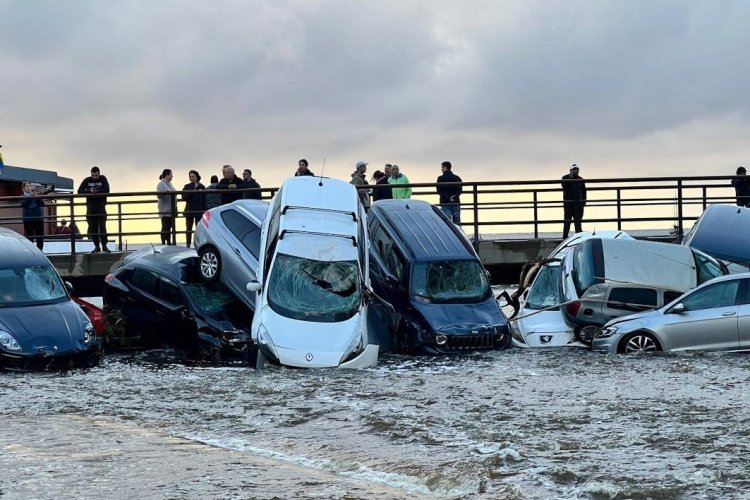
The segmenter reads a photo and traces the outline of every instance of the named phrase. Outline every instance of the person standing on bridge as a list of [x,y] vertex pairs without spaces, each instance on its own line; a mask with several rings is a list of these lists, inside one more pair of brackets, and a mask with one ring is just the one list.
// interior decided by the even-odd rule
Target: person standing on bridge
[[570,173],[563,176],[562,181],[564,212],[564,225],[562,239],[568,238],[571,223],[571,219],[574,223],[576,233],[582,232],[582,228],[581,224],[586,203],[586,188],[584,180],[579,175],[579,168],[577,164],[573,163],[570,168]]
[[441,185],[441,183],[461,183],[463,180],[452,172],[452,164],[448,161],[444,161],[441,165],[442,175],[437,178],[437,184],[436,188],[439,195],[439,201],[441,209],[448,219],[457,225],[461,226],[460,211],[460,196],[462,192],[462,185],[453,185],[449,186]]
[[261,186],[259,184],[252,176],[252,171],[249,169],[244,169],[243,174],[243,178],[244,188],[249,189],[254,188],[259,190],[257,191],[247,191],[243,194],[245,199],[251,199],[262,200],[262,194],[260,190]]
[[[110,252],[107,246],[108,237],[106,227],[107,215],[106,208],[107,196],[87,196],[86,201],[86,216],[88,224],[88,235],[94,244],[94,249],[91,253],[97,253],[103,251],[106,253]],[[78,190],[78,194],[93,194],[102,195],[110,192],[110,187],[107,178],[101,174],[98,166],[93,166],[90,171],[91,175],[83,180]]]
[[308,165],[308,161],[304,158],[299,160],[298,164],[298,168],[295,172],[294,176],[314,176],[315,174],[309,170]]
[[[391,175],[388,179],[388,183],[392,185],[398,185],[409,184],[409,180],[406,175],[400,172],[400,168],[397,164],[392,165]],[[393,199],[410,199],[412,194],[412,188],[408,187],[394,187],[392,190],[392,195]]]
[[739,166],[736,172],[736,177],[731,180],[731,185],[735,188],[736,196],[736,202],[737,206],[746,207],[750,206],[750,180],[747,176],[747,173],[745,167]]
[[24,198],[20,202],[22,209],[22,216],[25,236],[31,241],[35,241],[37,247],[43,251],[44,221],[43,214],[44,200],[38,197],[39,193],[38,189],[28,181],[22,184]]
[[183,213],[186,221],[186,247],[191,247],[193,229],[198,223],[203,213],[207,210],[206,201],[206,195],[201,191],[205,190],[205,186],[200,182],[201,178],[200,174],[195,170],[189,170],[189,183],[184,186],[182,198],[186,203],[185,208]]
[[159,182],[156,187],[158,203],[158,210],[161,221],[161,244],[166,245],[174,244],[172,241],[172,231],[175,226],[175,215],[176,211],[175,204],[175,189],[171,182],[173,175],[171,169],[164,169],[162,173],[159,177]]
[[243,198],[244,193],[236,191],[239,189],[243,189],[245,186],[244,182],[240,178],[236,176],[234,168],[229,165],[225,165],[223,169],[223,177],[217,186],[217,189],[222,190],[221,197],[221,204],[224,205]]

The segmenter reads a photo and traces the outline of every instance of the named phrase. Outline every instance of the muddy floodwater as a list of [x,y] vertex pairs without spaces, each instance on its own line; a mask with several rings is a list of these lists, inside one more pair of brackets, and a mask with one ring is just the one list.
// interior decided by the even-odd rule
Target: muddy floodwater
[[582,350],[531,351],[513,350],[448,358],[383,357],[378,368],[357,371],[272,369],[257,371],[241,367],[199,367],[110,356],[99,368],[62,374],[0,374],[0,497],[5,498],[670,498],[750,498],[750,357],[746,354],[692,354],[672,356],[605,356]]

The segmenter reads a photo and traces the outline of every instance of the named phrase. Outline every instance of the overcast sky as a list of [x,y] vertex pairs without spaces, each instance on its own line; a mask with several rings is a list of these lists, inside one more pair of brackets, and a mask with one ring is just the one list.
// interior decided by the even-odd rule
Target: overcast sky
[[464,181],[558,178],[576,161],[587,179],[628,175],[731,175],[739,164],[749,164],[750,1],[568,0],[383,1],[338,0],[292,1],[157,0],[79,1],[0,0],[0,100],[2,153],[6,164],[53,170],[78,182],[97,164],[116,190],[152,190],[163,167],[175,170],[175,185],[186,183],[188,169],[197,169],[206,181],[226,163],[252,170],[262,186],[278,186],[304,156],[318,174],[326,157],[325,175],[349,179],[356,160],[371,161],[369,174],[385,162],[398,163],[412,182],[432,182],[440,172],[440,161],[451,160]]

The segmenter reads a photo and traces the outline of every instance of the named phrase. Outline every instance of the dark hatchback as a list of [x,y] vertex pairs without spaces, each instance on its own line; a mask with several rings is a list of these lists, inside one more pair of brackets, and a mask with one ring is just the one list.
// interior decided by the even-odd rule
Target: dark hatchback
[[[373,203],[368,214],[368,230],[370,234],[370,277],[376,294],[392,305],[400,317],[400,323],[393,336],[391,347],[395,352],[438,355],[470,351],[502,349],[510,346],[511,338],[507,319],[494,298],[487,273],[473,248],[459,228],[454,225],[433,205],[419,200],[383,200]],[[381,345],[381,351],[388,350]]]
[[250,339],[249,329],[252,319],[252,312],[220,282],[207,283],[200,276],[198,255],[195,250],[168,246],[160,246],[141,250],[127,257],[121,266],[106,277],[103,299],[105,315],[109,328],[105,346],[109,349],[148,349],[168,346],[183,352],[190,358],[211,362],[243,360],[254,365],[256,352]]
[[7,370],[31,370],[64,369],[97,365],[101,357],[101,349],[93,326],[78,304],[73,301],[68,289],[46,256],[26,238],[6,228],[0,228],[0,247],[2,251],[0,258],[0,368]]

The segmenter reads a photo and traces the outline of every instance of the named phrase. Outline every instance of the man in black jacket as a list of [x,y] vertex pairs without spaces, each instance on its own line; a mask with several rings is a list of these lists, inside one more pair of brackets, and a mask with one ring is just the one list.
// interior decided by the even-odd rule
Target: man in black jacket
[[223,168],[223,176],[216,188],[218,190],[224,190],[221,195],[221,204],[224,205],[243,198],[244,193],[236,191],[239,189],[243,189],[245,186],[244,182],[238,177],[235,174],[234,168],[229,165],[225,165]]
[[[252,171],[249,169],[245,169],[243,172],[243,178],[244,188],[247,189],[253,188],[260,189],[261,187],[257,181],[252,177]],[[253,199],[260,200],[262,199],[262,195],[261,191],[248,191],[244,193],[244,199]]]
[[[88,235],[94,244],[94,249],[91,253],[97,253],[102,251],[109,253],[110,251],[107,246],[108,237],[106,227],[107,215],[106,208],[107,196],[88,196],[86,199],[86,216],[88,224]],[[91,175],[83,180],[78,190],[78,194],[99,195],[110,192],[110,188],[107,178],[100,173],[100,170],[96,165],[89,170]]]
[[570,173],[563,176],[562,180],[564,211],[564,226],[562,238],[567,239],[569,232],[572,219],[575,227],[575,232],[582,232],[581,224],[586,203],[586,188],[584,180],[579,175],[579,167],[575,163],[571,165]]
[[460,195],[462,192],[462,185],[441,186],[440,183],[458,183],[463,182],[461,178],[453,173],[451,162],[445,160],[441,165],[442,175],[437,178],[437,192],[439,195],[439,203],[443,212],[455,225],[461,225],[460,212]]

